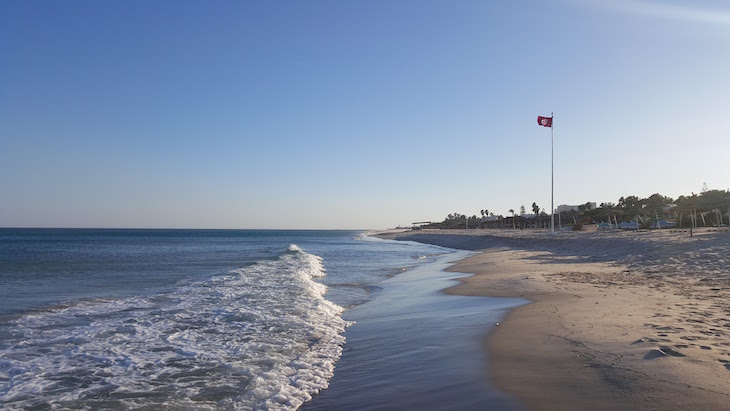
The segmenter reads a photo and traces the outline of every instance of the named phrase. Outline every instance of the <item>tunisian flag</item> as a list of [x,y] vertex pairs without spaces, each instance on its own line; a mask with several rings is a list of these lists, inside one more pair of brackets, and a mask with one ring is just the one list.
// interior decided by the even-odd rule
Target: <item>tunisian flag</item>
[[537,121],[540,126],[547,127],[552,127],[552,123],[553,119],[552,117],[548,117],[538,116],[537,119]]

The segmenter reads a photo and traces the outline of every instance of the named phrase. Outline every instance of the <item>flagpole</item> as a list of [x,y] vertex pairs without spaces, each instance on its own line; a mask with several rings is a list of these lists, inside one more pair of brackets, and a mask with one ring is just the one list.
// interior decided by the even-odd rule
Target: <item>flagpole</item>
[[554,131],[554,113],[551,112],[551,233],[553,234],[555,233],[554,228],[554,147],[553,149],[554,143],[554,139],[553,135]]

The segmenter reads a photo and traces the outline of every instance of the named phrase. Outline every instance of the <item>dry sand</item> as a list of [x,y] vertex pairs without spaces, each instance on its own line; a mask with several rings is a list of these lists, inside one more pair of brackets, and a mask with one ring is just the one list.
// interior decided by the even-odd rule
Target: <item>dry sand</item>
[[690,237],[685,231],[623,232],[564,232],[554,235],[541,231],[486,230],[456,231],[429,231],[380,233],[380,237],[414,241],[482,252],[454,265],[450,270],[476,274],[446,291],[453,294],[522,297],[534,302],[511,311],[485,342],[490,358],[490,374],[495,385],[519,399],[530,410],[597,410],[638,409],[717,410],[730,409],[730,232],[705,230]]

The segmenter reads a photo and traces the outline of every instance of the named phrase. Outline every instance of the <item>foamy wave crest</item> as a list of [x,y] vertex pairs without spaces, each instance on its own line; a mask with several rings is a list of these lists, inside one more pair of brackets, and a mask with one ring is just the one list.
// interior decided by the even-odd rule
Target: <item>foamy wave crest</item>
[[81,303],[67,307],[26,315],[14,321],[0,339],[0,409],[23,409],[39,407],[54,409],[116,408],[271,409],[295,409],[328,385],[345,341],[343,332],[349,324],[340,317],[344,309],[324,299],[326,286],[312,280],[323,275],[322,259],[293,247],[277,260],[266,261],[200,282],[181,286],[172,292],[146,297]]

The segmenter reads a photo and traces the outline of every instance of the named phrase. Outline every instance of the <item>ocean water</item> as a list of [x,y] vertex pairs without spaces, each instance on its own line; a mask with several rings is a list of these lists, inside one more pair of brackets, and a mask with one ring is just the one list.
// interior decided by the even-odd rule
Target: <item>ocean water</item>
[[372,239],[354,231],[159,230],[0,229],[0,409],[296,409],[327,387],[346,344],[346,331],[357,319],[342,319],[346,310],[374,304],[387,279],[410,268],[425,266],[454,251],[432,246]]
[[464,274],[444,271],[452,262],[470,256],[472,252],[461,251],[438,256],[435,262],[418,266],[380,283],[382,290],[375,299],[354,307],[343,314],[344,319],[358,321],[346,331],[348,341],[328,389],[320,393],[314,400],[303,405],[302,411],[357,410],[423,410],[446,411],[452,410],[519,411],[524,409],[516,400],[505,395],[490,384],[487,369],[488,359],[483,344],[487,333],[501,321],[509,309],[525,304],[526,300],[515,298],[474,297],[447,295],[443,289],[456,283]]

